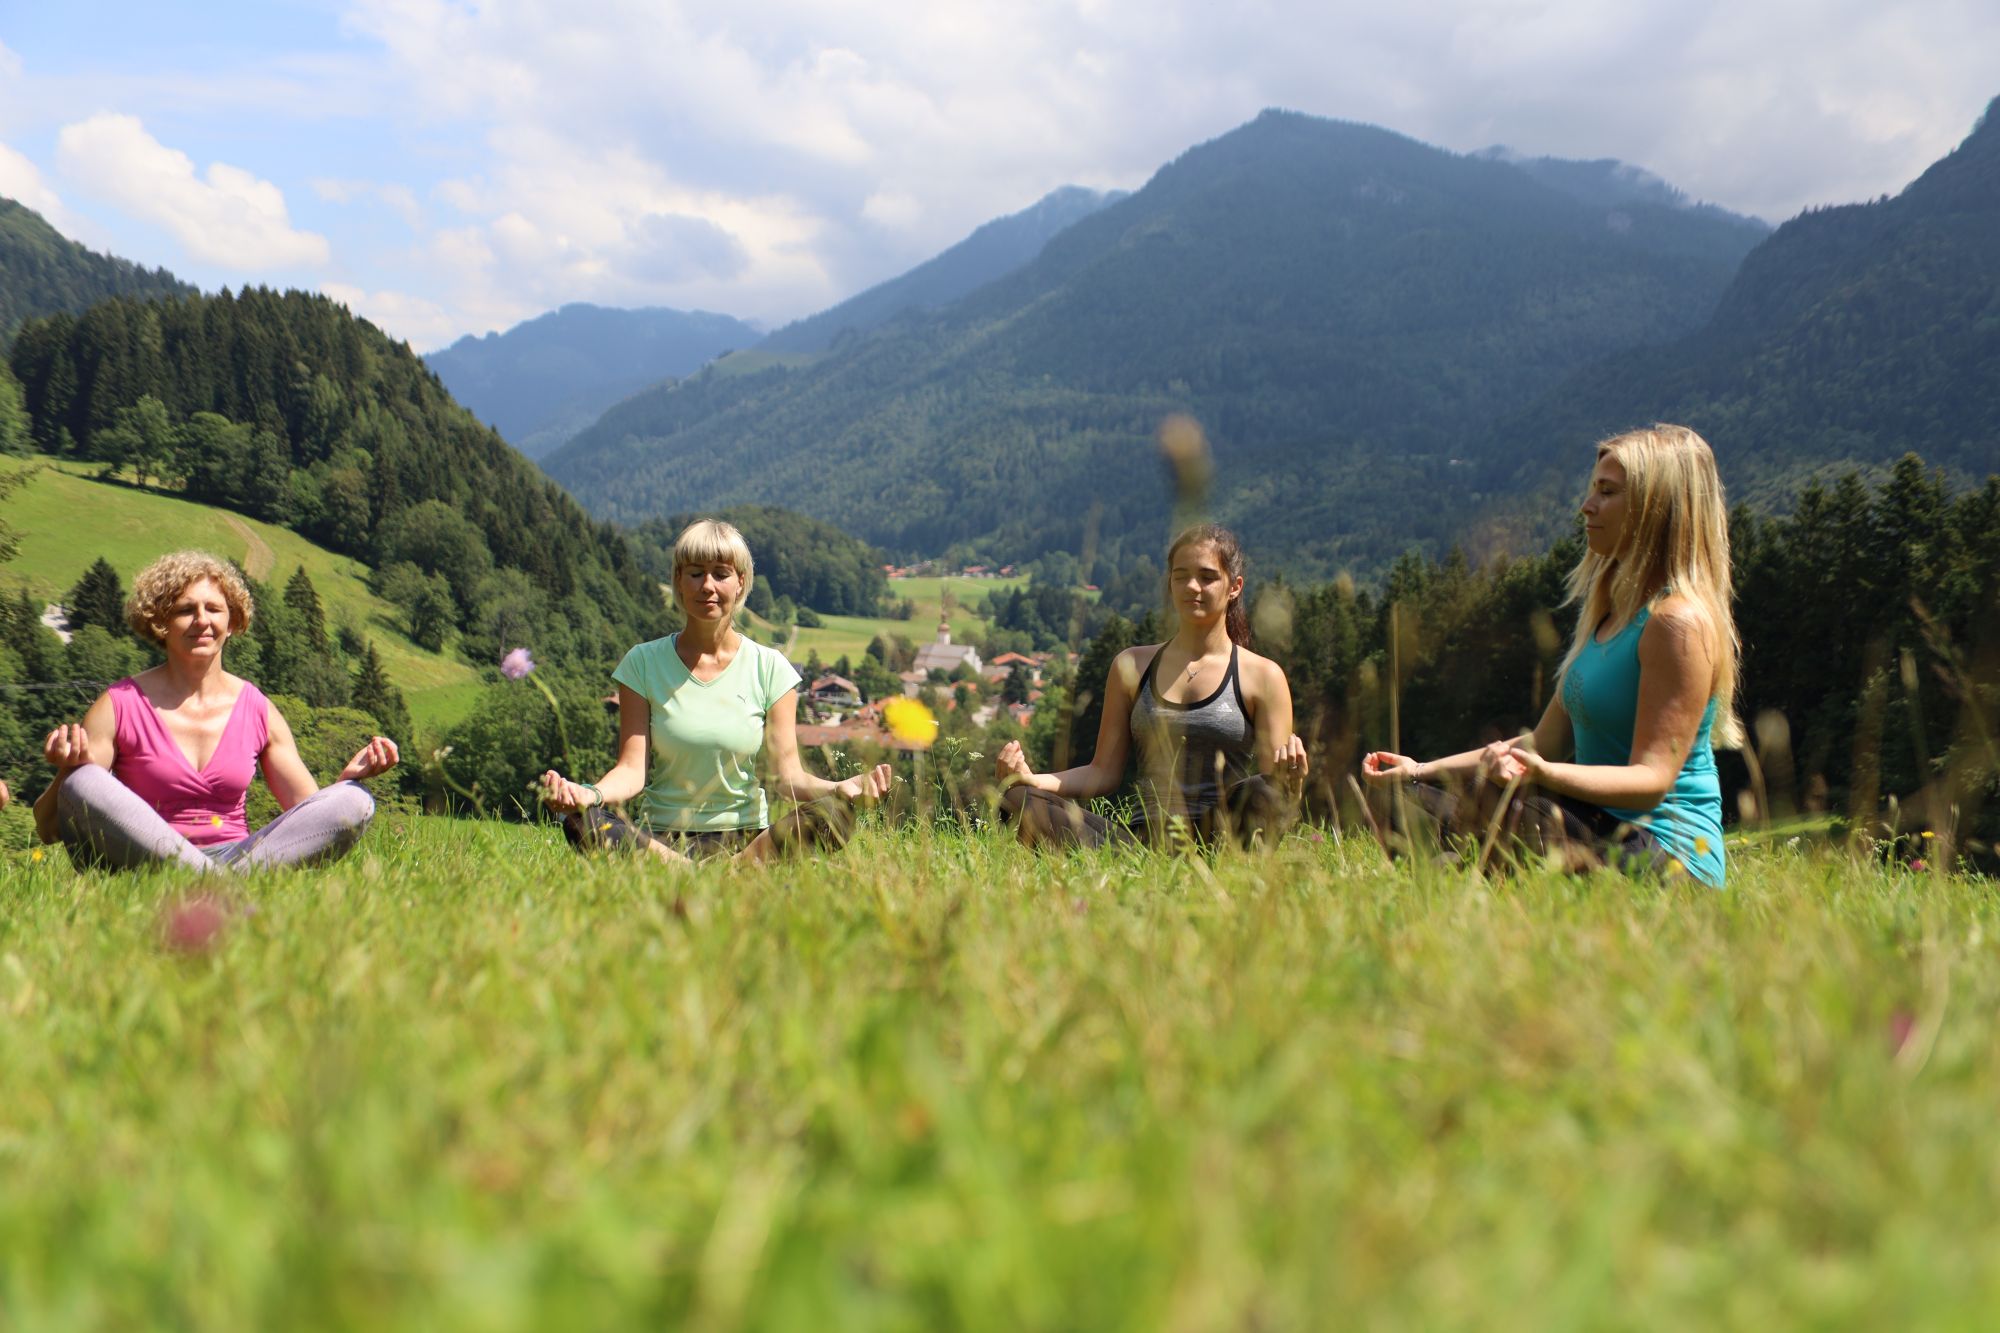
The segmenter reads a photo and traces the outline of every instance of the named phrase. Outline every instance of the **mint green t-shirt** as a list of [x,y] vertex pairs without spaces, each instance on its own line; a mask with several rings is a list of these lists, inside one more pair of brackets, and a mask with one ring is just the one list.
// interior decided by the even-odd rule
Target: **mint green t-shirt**
[[645,697],[650,706],[650,772],[642,803],[642,818],[652,830],[709,831],[765,828],[769,823],[767,797],[756,779],[756,760],[763,743],[765,718],[771,707],[802,679],[782,653],[744,637],[728,667],[711,682],[697,681],[677,654],[674,635],[632,647],[613,673],[613,680]]

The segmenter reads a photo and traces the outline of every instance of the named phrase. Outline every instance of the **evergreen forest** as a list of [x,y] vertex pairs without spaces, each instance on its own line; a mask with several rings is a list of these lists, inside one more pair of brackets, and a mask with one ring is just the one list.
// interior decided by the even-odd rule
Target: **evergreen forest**
[[0,197],[0,346],[31,316],[64,311],[78,314],[94,303],[114,297],[145,298],[194,295],[196,290],[163,269],[147,269],[124,259],[100,255],[59,234],[42,216],[16,201]]

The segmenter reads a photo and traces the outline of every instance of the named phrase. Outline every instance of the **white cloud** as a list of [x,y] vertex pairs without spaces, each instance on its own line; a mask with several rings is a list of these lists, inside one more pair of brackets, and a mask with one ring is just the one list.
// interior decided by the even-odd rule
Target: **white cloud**
[[413,230],[422,229],[425,221],[424,211],[413,190],[406,185],[381,183],[365,180],[316,177],[308,182],[315,195],[328,202],[345,205],[374,200],[386,207]]
[[0,143],[0,196],[18,201],[40,214],[58,230],[68,234],[71,225],[68,211],[55,191],[50,188],[35,164],[25,156],[4,143]]
[[1922,17],[1864,0],[1740,4],[1729,0],[1641,0],[1626,6],[1529,0],[1458,0],[1413,8],[1276,0],[1217,7],[1190,0],[935,0],[922,6],[771,0],[754,7],[699,6],[683,0],[608,0],[585,11],[553,0],[470,6],[457,0],[350,0],[347,25],[384,48],[404,118],[484,137],[484,161],[433,191],[468,224],[431,243],[462,304],[547,306],[571,299],[707,306],[774,321],[805,313],[918,262],[990,218],[1020,208],[1061,184],[1133,187],[1178,153],[1275,105],[1376,123],[1461,151],[1501,142],[1526,152],[1627,159],[1699,197],[1779,220],[1806,204],[1895,190],[1957,141],[1992,88],[1983,55],[2000,41],[2000,17],[1985,0],[1933,0]]
[[392,337],[426,350],[445,345],[456,336],[457,322],[443,307],[430,300],[399,291],[372,291],[340,282],[322,282],[318,288],[324,295],[345,306],[354,314],[375,323]]
[[153,139],[136,116],[102,113],[64,127],[57,138],[57,159],[62,173],[85,191],[112,204],[128,215],[165,227],[195,260],[244,274],[325,265],[331,257],[326,237],[292,228],[282,190],[238,167],[216,162],[200,176],[188,156]]

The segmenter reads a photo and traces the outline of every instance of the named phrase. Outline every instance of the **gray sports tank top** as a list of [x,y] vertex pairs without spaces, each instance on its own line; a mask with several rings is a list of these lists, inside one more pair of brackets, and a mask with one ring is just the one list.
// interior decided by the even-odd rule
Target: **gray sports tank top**
[[1130,713],[1130,729],[1141,762],[1142,780],[1138,787],[1150,821],[1174,814],[1197,819],[1220,807],[1227,789],[1250,775],[1254,753],[1254,729],[1245,709],[1239,676],[1238,649],[1233,645],[1228,669],[1215,691],[1202,700],[1181,705],[1160,699],[1155,688],[1155,669],[1162,653],[1156,652],[1142,676]]

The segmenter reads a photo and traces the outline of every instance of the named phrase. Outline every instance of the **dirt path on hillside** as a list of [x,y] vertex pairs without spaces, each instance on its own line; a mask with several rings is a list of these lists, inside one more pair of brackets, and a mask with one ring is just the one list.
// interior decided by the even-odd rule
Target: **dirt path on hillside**
[[270,546],[252,529],[240,519],[232,515],[222,514],[222,520],[245,542],[244,569],[251,577],[260,581],[266,580],[275,565],[275,554]]

